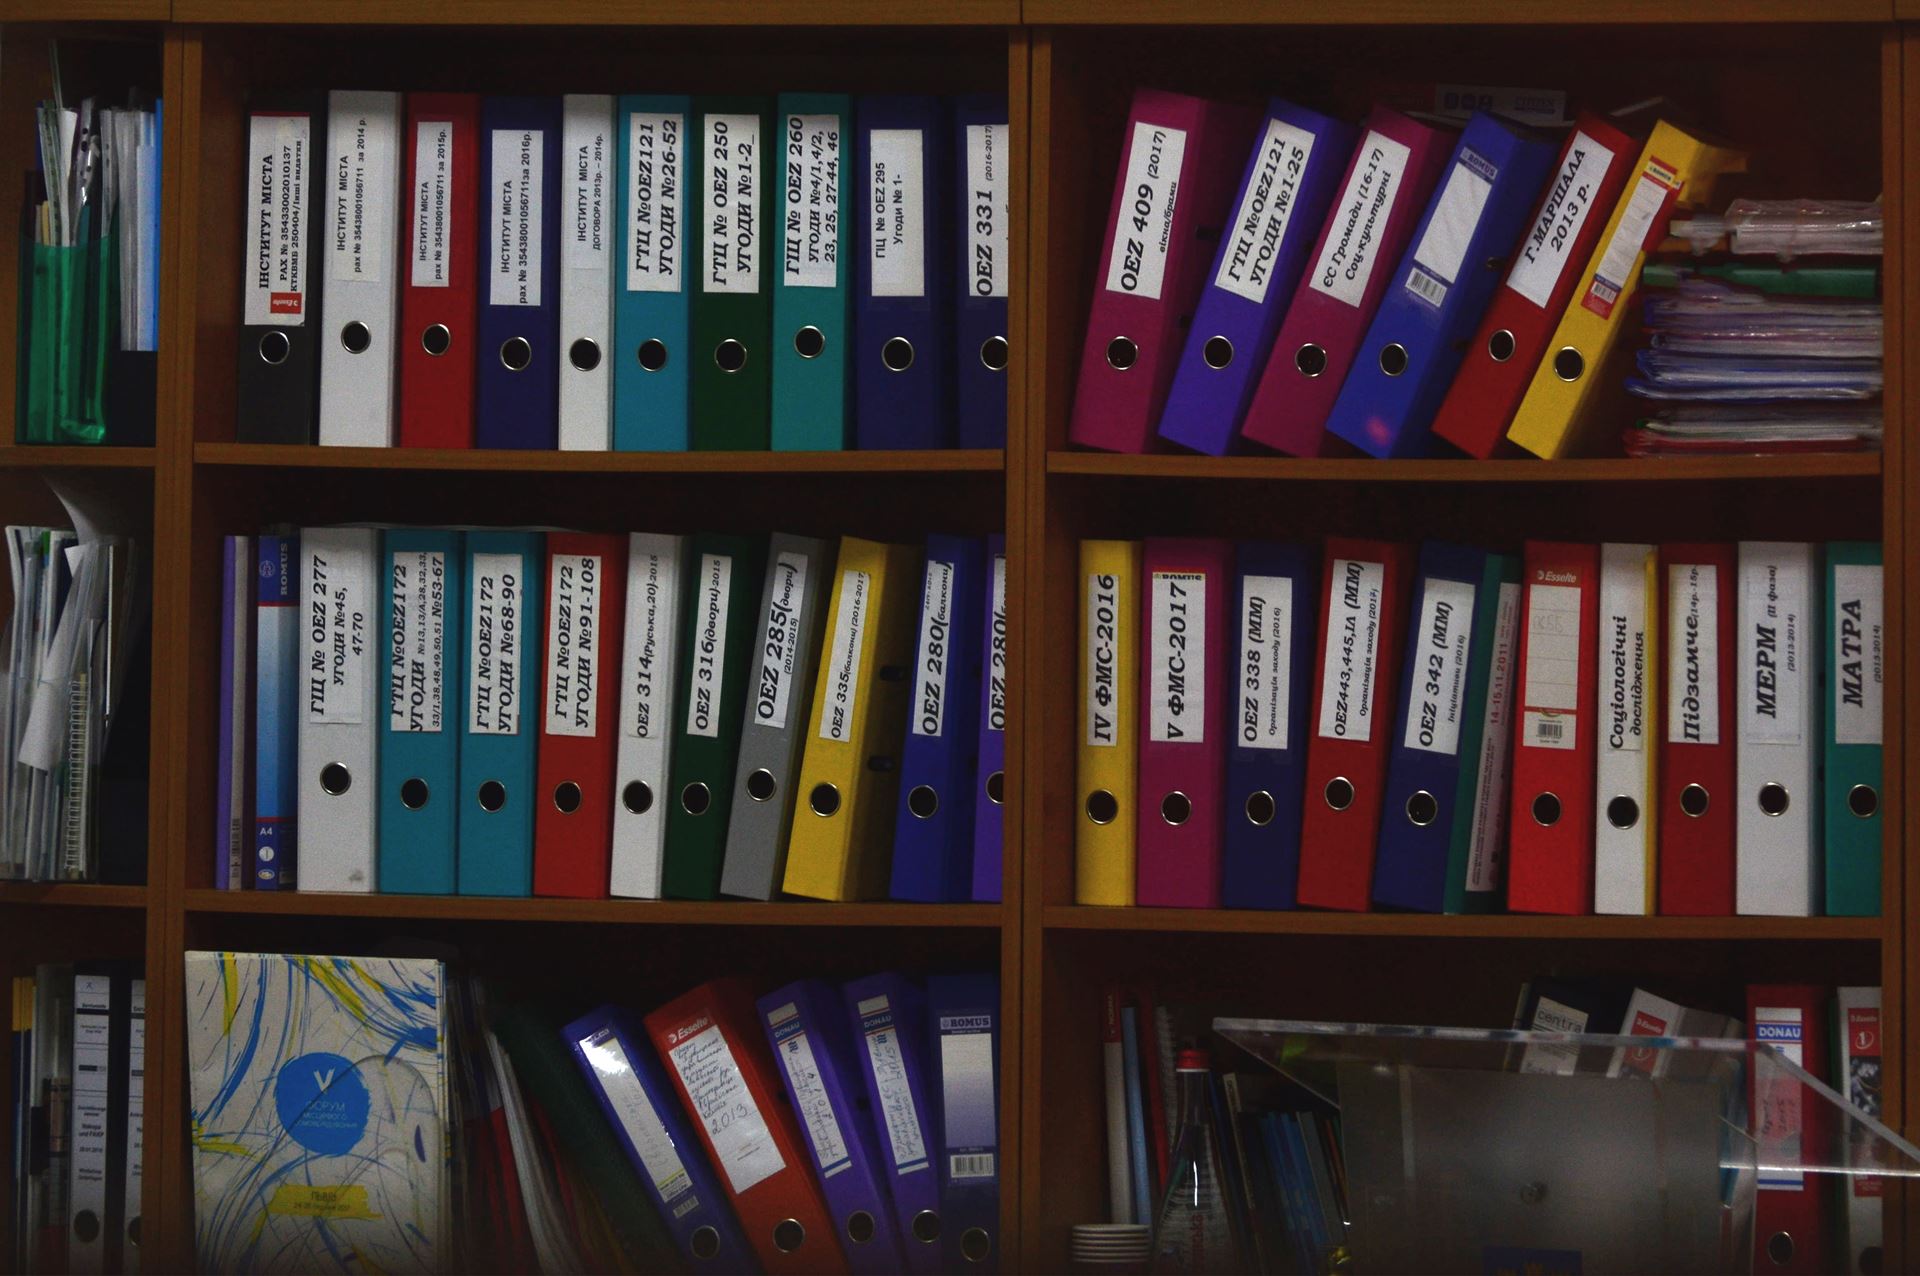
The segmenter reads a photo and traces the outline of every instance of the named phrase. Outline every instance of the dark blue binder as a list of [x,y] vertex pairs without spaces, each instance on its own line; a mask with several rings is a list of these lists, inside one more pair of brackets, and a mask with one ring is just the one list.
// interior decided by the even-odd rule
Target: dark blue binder
[[759,1266],[682,1111],[673,1086],[655,1056],[645,1032],[620,1009],[603,1006],[566,1026],[563,1033],[596,1099],[627,1152],[689,1272],[741,1273],[759,1271]]
[[942,1244],[949,1271],[994,1271],[999,1258],[999,1177],[997,1064],[1000,993],[998,977],[990,973],[929,976],[927,994],[931,1051],[940,1097],[939,1179],[942,1202]]
[[874,95],[856,99],[858,211],[862,223],[855,238],[856,278],[854,323],[855,439],[861,449],[945,448],[953,445],[954,398],[948,234],[953,199],[947,149],[951,133],[940,98]]
[[940,1270],[940,1191],[933,1163],[938,1151],[932,1136],[938,1111],[926,1053],[927,1036],[924,997],[913,983],[897,973],[881,973],[850,981],[841,989],[851,1026],[859,1035],[860,1070],[880,1142],[898,1236],[909,1271],[919,1276],[931,1276]]
[[907,729],[901,756],[900,787],[890,885],[892,899],[921,902],[967,902],[973,898],[975,783],[979,761],[978,717],[985,596],[985,548],[982,539],[932,533],[927,539]]
[[549,450],[557,446],[559,242],[562,213],[559,202],[561,105],[559,97],[488,97],[482,101],[479,161],[483,175],[477,208],[481,226],[479,245],[475,447]]
[[1482,587],[1488,554],[1485,550],[1430,540],[1422,545],[1410,609],[1397,715],[1389,745],[1389,760],[1372,887],[1372,900],[1384,906],[1437,913],[1444,910],[1448,857],[1459,790],[1460,741],[1469,694],[1468,678],[1476,645],[1492,641],[1493,634],[1477,632],[1474,623],[1476,591]]
[[956,445],[963,448],[1004,448],[1006,441],[1008,402],[1008,293],[1012,282],[1009,243],[1010,140],[1007,99],[1002,95],[966,95],[955,100],[953,144],[955,184],[952,205],[957,219],[953,239],[957,263],[954,360],[957,394]]
[[1477,111],[1457,142],[1446,169],[1397,267],[1328,418],[1327,431],[1378,457],[1424,456],[1430,451],[1432,421],[1464,358],[1466,347],[1505,272],[1506,259],[1518,242],[1557,155],[1557,144]]
[[1245,541],[1237,547],[1232,608],[1236,634],[1231,692],[1226,697],[1226,825],[1222,850],[1221,904],[1229,908],[1288,909],[1295,907],[1309,726],[1310,684],[1316,648],[1320,554],[1316,546]]

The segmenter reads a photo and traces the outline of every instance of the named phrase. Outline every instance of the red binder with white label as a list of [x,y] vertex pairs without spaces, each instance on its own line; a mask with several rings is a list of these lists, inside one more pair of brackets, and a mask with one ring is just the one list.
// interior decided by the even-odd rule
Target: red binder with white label
[[1322,575],[1318,653],[1315,660],[1313,731],[1308,743],[1305,808],[1297,899],[1301,906],[1367,911],[1391,738],[1413,549],[1404,544],[1333,537],[1326,542]]
[[[1828,1207],[1833,1201],[1833,1174],[1804,1172],[1795,1166],[1832,1166],[1833,1152],[1827,1100],[1776,1064],[1755,1060],[1749,1070],[1749,1116],[1759,1167],[1755,1207],[1753,1273],[1814,1273],[1826,1271]],[[1826,1032],[1827,990],[1816,985],[1750,985],[1747,995],[1748,1040],[1772,1047],[1818,1080],[1831,1081]]]
[[1508,905],[1511,911],[1579,915],[1591,913],[1593,905],[1598,593],[1600,565],[1597,545],[1528,541],[1525,547],[1509,829]]
[[401,139],[404,172],[400,278],[400,376],[398,440],[402,447],[467,448],[473,445],[478,253],[475,241],[479,155],[477,149],[479,95],[463,93],[420,93],[407,96],[406,124]]
[[645,1016],[644,1024],[707,1155],[730,1195],[740,1224],[768,1276],[842,1272],[846,1266],[793,1113],[782,1097],[775,1065],[756,1020],[753,998],[744,984],[731,978],[706,983]]
[[1735,843],[1736,707],[1733,695],[1733,647],[1736,552],[1733,544],[1673,544],[1660,548],[1660,581],[1666,682],[1663,689],[1658,828],[1659,913],[1667,915],[1732,916],[1735,907],[1736,873]]
[[617,681],[623,619],[627,537],[619,534],[556,532],[548,534],[542,701],[531,707],[540,725],[536,779],[534,892],[539,895],[605,899],[609,892],[618,694]]

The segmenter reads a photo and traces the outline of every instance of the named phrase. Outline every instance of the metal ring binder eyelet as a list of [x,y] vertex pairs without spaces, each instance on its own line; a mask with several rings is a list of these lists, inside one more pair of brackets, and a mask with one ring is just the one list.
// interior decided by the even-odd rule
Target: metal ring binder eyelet
[[960,1245],[962,1256],[969,1262],[977,1263],[985,1261],[991,1253],[991,1241],[986,1229],[974,1227],[963,1232]]
[[319,781],[324,792],[332,796],[340,796],[349,791],[352,785],[352,776],[350,770],[343,764],[335,762],[327,764],[320,770]]
[[553,795],[553,802],[556,809],[564,814],[571,814],[579,809],[582,799],[582,794],[578,784],[571,781],[564,781],[555,787]]
[[1326,351],[1317,344],[1308,343],[1303,345],[1296,351],[1295,362],[1298,371],[1309,378],[1318,378],[1326,369],[1328,361]]
[[354,320],[343,327],[340,334],[341,346],[350,353],[357,355],[365,352],[371,346],[371,333],[364,323]]
[[814,359],[824,352],[826,341],[824,334],[816,327],[810,325],[801,327],[796,333],[793,342],[796,353],[803,359]]
[[687,814],[695,816],[703,815],[711,806],[711,794],[707,784],[696,781],[685,785],[680,796],[683,809]]
[[421,336],[421,346],[425,352],[434,357],[442,356],[450,349],[451,341],[450,331],[445,324],[433,324],[424,329]]
[[1500,329],[1491,334],[1488,340],[1488,354],[1494,361],[1503,363],[1512,358],[1516,349],[1516,342],[1514,334],[1510,330]]
[[1623,795],[1618,795],[1609,800],[1606,807],[1606,816],[1610,825],[1614,828],[1624,830],[1637,826],[1640,814],[1638,803],[1633,798]]
[[631,781],[622,789],[622,805],[629,812],[636,815],[645,814],[653,805],[653,796],[650,786],[642,781]]
[[720,342],[715,348],[714,361],[721,371],[728,373],[737,373],[745,366],[747,359],[747,351],[743,344],[735,339],[729,338]]
[[1087,816],[1092,823],[1103,826],[1112,822],[1118,815],[1118,801],[1111,792],[1106,790],[1095,790],[1086,797],[1085,808]]
[[1335,777],[1326,784],[1323,793],[1323,797],[1328,807],[1336,811],[1343,811],[1350,806],[1356,794],[1352,782],[1344,777]]
[[601,351],[596,342],[589,338],[579,338],[572,343],[569,350],[569,360],[572,367],[580,371],[589,372],[596,370],[601,361]]
[[1208,339],[1203,346],[1203,358],[1208,367],[1217,370],[1223,370],[1231,364],[1234,356],[1234,349],[1232,341],[1223,335],[1217,335]]
[[1432,793],[1422,790],[1410,795],[1405,805],[1405,810],[1408,820],[1416,827],[1426,827],[1432,824],[1437,817],[1438,811],[1437,799]]
[[291,347],[289,337],[283,332],[275,330],[264,334],[259,338],[258,349],[259,357],[268,365],[276,366],[286,361],[290,354]]
[[808,806],[817,815],[824,817],[831,817],[837,812],[841,804],[840,795],[836,786],[830,783],[818,783],[809,795]]
[[915,1240],[924,1244],[931,1244],[938,1241],[941,1229],[939,1215],[933,1211],[923,1210],[916,1214],[912,1220],[910,1230]]
[[991,804],[998,806],[1003,805],[1004,777],[1004,771],[994,771],[987,779],[985,787],[987,797]]
[[1555,354],[1553,361],[1553,372],[1562,380],[1570,383],[1579,380],[1584,371],[1584,358],[1578,350],[1573,347],[1564,347]]
[[1137,362],[1138,346],[1132,339],[1122,336],[1111,339],[1106,349],[1106,360],[1111,367],[1119,371],[1129,370]]
[[882,349],[882,362],[889,370],[896,373],[908,370],[914,362],[914,349],[911,342],[903,337],[892,337],[885,342]]
[[1530,812],[1535,822],[1543,827],[1550,827],[1557,823],[1562,813],[1562,804],[1557,795],[1551,792],[1542,792],[1536,796],[1531,805]]
[[1246,817],[1252,825],[1263,827],[1272,821],[1276,813],[1276,801],[1270,792],[1262,790],[1254,792],[1247,797],[1244,806]]
[[773,1230],[773,1241],[777,1249],[784,1253],[790,1253],[796,1250],[805,1242],[805,1230],[802,1224],[793,1219],[786,1219],[777,1224]]
[[872,1242],[876,1230],[875,1221],[872,1214],[866,1211],[856,1211],[846,1220],[846,1230],[849,1241],[857,1245],[863,1245]]
[[1389,343],[1380,351],[1379,362],[1382,372],[1389,377],[1398,377],[1406,371],[1409,359],[1405,347],[1397,343]]
[[430,795],[429,785],[421,778],[409,778],[403,782],[400,788],[400,798],[404,807],[409,810],[419,810],[426,806]]
[[1009,361],[1010,349],[1006,338],[997,335],[987,338],[981,345],[979,351],[980,363],[991,372],[1002,372],[1006,370]]
[[668,361],[668,349],[664,342],[657,339],[649,339],[638,346],[636,353],[637,361],[644,371],[656,372],[664,368]]
[[910,813],[919,819],[928,819],[937,813],[939,802],[937,793],[931,786],[921,785],[914,787],[908,794],[907,805]]
[[511,337],[501,344],[499,355],[501,364],[510,371],[516,372],[524,371],[531,364],[533,352],[529,341],[521,337]]
[[1690,817],[1697,818],[1705,814],[1708,808],[1710,799],[1708,792],[1701,784],[1693,783],[1685,786],[1681,792],[1679,802],[1682,812]]
[[710,1260],[719,1253],[720,1245],[717,1229],[710,1225],[696,1228],[690,1239],[690,1248],[695,1257],[702,1260]]
[[1776,782],[1771,782],[1762,786],[1758,794],[1758,805],[1762,812],[1769,817],[1776,817],[1785,813],[1790,805],[1790,795],[1784,786]]
[[772,799],[777,789],[777,783],[773,775],[765,767],[751,772],[746,781],[746,790],[750,798],[758,803]]
[[1163,819],[1168,825],[1176,827],[1182,825],[1190,818],[1192,811],[1192,800],[1178,790],[1165,795],[1160,805],[1160,811]]
[[1850,812],[1858,818],[1869,818],[1877,812],[1877,790],[1872,786],[1862,784],[1853,786],[1848,792],[1847,805]]
[[507,791],[503,783],[496,781],[487,781],[480,786],[477,793],[477,801],[484,812],[497,813],[505,806],[507,799]]
[[1792,1262],[1796,1248],[1794,1240],[1790,1233],[1782,1231],[1771,1234],[1766,1243],[1767,1259],[1777,1266],[1783,1267]]

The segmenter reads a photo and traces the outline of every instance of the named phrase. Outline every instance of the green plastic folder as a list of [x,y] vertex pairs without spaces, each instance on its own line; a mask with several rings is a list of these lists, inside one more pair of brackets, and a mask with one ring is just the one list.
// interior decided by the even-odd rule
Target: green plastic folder
[[778,451],[844,449],[850,427],[850,287],[849,228],[853,215],[851,98],[845,95],[784,94],[778,99],[776,172],[783,175],[774,196],[775,213],[773,262],[771,448]]
[[770,102],[765,98],[705,97],[695,99],[696,126],[690,149],[694,215],[690,219],[691,336],[690,443],[693,450],[768,450],[770,434],[771,240],[778,228],[768,217],[774,203],[767,188],[773,170],[768,158],[777,142]]
[[1643,269],[1642,285],[1651,288],[1672,288],[1688,277],[1709,279],[1771,295],[1859,299],[1868,301],[1879,295],[1880,269],[1876,264],[1852,263],[1824,265],[1808,264],[1783,265],[1762,261],[1735,260],[1708,264],[1648,262]]
[[[1485,847],[1493,859],[1490,878],[1482,876],[1482,889],[1470,889],[1469,879],[1485,752],[1490,745],[1505,746],[1505,739],[1488,739],[1487,707],[1497,652],[1505,648],[1506,702],[1501,724],[1510,726],[1513,707],[1521,565],[1518,556],[1490,553],[1476,594],[1459,747],[1460,764],[1448,856],[1444,909],[1447,914],[1503,912],[1506,802],[1495,803],[1486,813]],[[1500,624],[1503,602],[1508,613],[1505,625]],[[1498,769],[1504,775],[1511,763],[1510,759]]]
[[106,391],[108,352],[115,345],[119,255],[116,236],[68,247],[30,243],[22,253],[26,269],[20,304],[20,364],[22,384],[18,395],[16,441],[29,444],[98,444],[106,438]]
[[1894,655],[1885,648],[1881,546],[1875,543],[1835,542],[1827,545],[1825,685],[1829,700],[1824,718],[1824,815],[1826,912],[1836,916],[1875,916],[1881,912],[1882,798],[1882,728],[1884,713],[1884,665]]

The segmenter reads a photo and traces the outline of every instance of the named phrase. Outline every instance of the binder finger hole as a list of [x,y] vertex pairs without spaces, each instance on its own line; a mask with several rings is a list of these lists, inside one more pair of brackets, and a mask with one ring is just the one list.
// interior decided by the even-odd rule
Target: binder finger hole
[[327,764],[320,771],[319,782],[324,792],[332,796],[344,795],[352,786],[352,774],[345,765],[336,762]]
[[1111,340],[1106,349],[1106,359],[1110,366],[1116,370],[1123,371],[1129,370],[1137,362],[1138,350],[1137,345],[1132,339],[1122,336]]
[[83,1242],[91,1242],[98,1238],[101,1229],[99,1216],[93,1210],[82,1210],[74,1215],[72,1222],[75,1238]]
[[1160,809],[1163,819],[1168,825],[1177,827],[1184,824],[1190,817],[1192,812],[1191,800],[1183,793],[1175,791],[1165,795],[1160,805]]
[[777,1249],[784,1253],[790,1253],[796,1250],[805,1242],[805,1228],[795,1219],[786,1219],[777,1224],[773,1231],[773,1241]]
[[601,351],[596,342],[588,338],[580,338],[573,342],[569,350],[569,361],[576,370],[591,372],[599,366],[601,361]]
[[1584,371],[1584,358],[1576,348],[1564,347],[1555,354],[1553,361],[1553,370],[1560,379],[1570,383],[1579,380]]
[[715,347],[714,360],[720,370],[727,373],[737,373],[745,366],[747,359],[747,352],[743,344],[737,340],[729,338],[722,341]]
[[1092,823],[1103,826],[1111,823],[1118,815],[1118,801],[1111,792],[1106,790],[1096,790],[1088,795],[1085,802],[1086,815]]
[[290,340],[284,332],[273,330],[262,335],[258,344],[259,357],[267,364],[276,366],[285,362],[290,354]]
[[683,809],[687,814],[695,816],[703,815],[711,806],[711,795],[707,785],[696,781],[683,787],[681,798]]
[[763,768],[750,773],[746,781],[746,791],[751,799],[758,802],[764,802],[771,799],[777,790],[777,782],[770,772]]
[[696,1228],[690,1239],[690,1250],[696,1258],[702,1260],[710,1260],[718,1254],[720,1247],[717,1229],[710,1225]]
[[507,792],[503,783],[496,781],[487,781],[480,785],[477,795],[478,802],[483,811],[490,813],[497,813],[506,805]]
[[420,810],[426,806],[429,798],[429,785],[421,778],[409,778],[403,782],[400,788],[400,799],[404,807],[409,810]]
[[915,1240],[924,1244],[931,1244],[938,1241],[941,1230],[939,1217],[934,1211],[924,1210],[916,1214],[912,1220],[910,1230]]
[[1248,796],[1244,805],[1246,818],[1252,825],[1264,827],[1272,821],[1276,813],[1276,804],[1273,795],[1266,791],[1257,791]]
[[1343,811],[1351,805],[1355,795],[1354,787],[1351,781],[1344,777],[1335,777],[1326,784],[1322,795],[1328,807],[1336,811]]
[[985,788],[988,799],[992,804],[998,806],[1003,804],[1004,782],[1004,771],[994,771],[987,779]]
[[884,344],[882,351],[882,361],[889,370],[897,373],[907,371],[914,363],[914,349],[910,341],[902,337],[889,338]]
[[918,819],[928,819],[937,813],[939,804],[937,792],[931,787],[926,785],[915,786],[909,793],[907,803],[909,811]]
[[1009,345],[1004,337],[996,335],[988,338],[982,344],[979,351],[979,357],[982,364],[988,371],[1001,372],[1006,369],[1009,359]]
[[1612,797],[1606,806],[1606,814],[1609,824],[1616,829],[1627,830],[1637,825],[1640,814],[1638,804],[1633,798],[1623,795]]
[[1223,370],[1231,364],[1234,354],[1234,349],[1231,340],[1220,334],[1208,339],[1203,347],[1203,357],[1207,365],[1214,370]]
[[817,815],[824,817],[832,817],[840,807],[840,796],[836,786],[829,783],[821,783],[816,785],[809,795],[809,807]]
[[351,354],[357,355],[365,352],[371,346],[371,334],[366,325],[358,321],[347,323],[341,330],[340,339],[343,348]]
[[989,1235],[984,1228],[974,1227],[963,1232],[960,1245],[962,1255],[967,1261],[975,1263],[984,1262],[990,1254],[991,1246]]
[[1408,355],[1405,347],[1397,343],[1389,343],[1380,351],[1379,362],[1382,372],[1389,377],[1398,377],[1406,371],[1408,364]]
[[1496,362],[1504,363],[1512,358],[1516,349],[1516,342],[1513,332],[1502,329],[1491,334],[1488,340],[1488,354]]
[[1784,1267],[1792,1262],[1796,1246],[1791,1234],[1785,1231],[1773,1233],[1766,1242],[1766,1251],[1769,1261],[1777,1266]]
[[664,342],[654,339],[649,339],[638,346],[636,353],[637,361],[642,369],[649,372],[656,372],[664,368],[668,361],[668,350]]
[[1848,791],[1847,804],[1850,813],[1862,819],[1872,817],[1877,811],[1877,791],[1872,785],[1855,785]]
[[554,788],[553,801],[555,808],[564,814],[571,814],[578,810],[581,804],[582,795],[578,784],[571,781],[564,781]]
[[849,1241],[857,1245],[862,1245],[872,1242],[875,1232],[875,1220],[871,1213],[864,1211],[856,1211],[847,1218],[846,1230]]
[[637,815],[646,813],[653,804],[653,796],[650,786],[642,781],[632,781],[625,785],[622,792],[622,804],[628,812]]
[[532,349],[529,341],[521,337],[512,337],[502,343],[499,352],[500,363],[511,372],[524,371],[532,362]]
[[1318,378],[1326,369],[1328,361],[1325,349],[1315,344],[1309,343],[1301,346],[1296,352],[1295,360],[1297,371],[1310,378]]
[[824,352],[826,341],[824,334],[816,327],[809,325],[801,327],[796,333],[794,339],[794,348],[799,357],[810,360],[818,357]]
[[1697,818],[1705,814],[1709,806],[1709,793],[1702,785],[1695,783],[1686,785],[1680,794],[1679,803],[1682,812],[1689,817]]
[[424,351],[431,356],[437,357],[446,354],[450,348],[451,342],[450,330],[443,324],[433,324],[424,329],[421,336],[421,345]]
[[1771,782],[1762,786],[1758,794],[1758,805],[1762,812],[1769,817],[1776,817],[1785,813],[1790,806],[1790,795],[1784,786],[1776,782]]
[[1531,814],[1536,823],[1544,827],[1550,827],[1557,823],[1562,813],[1562,803],[1555,793],[1542,792],[1533,799],[1530,809]]
[[1405,806],[1406,816],[1412,825],[1423,828],[1432,824],[1437,817],[1438,811],[1437,800],[1432,793],[1425,791],[1415,791],[1407,800]]

